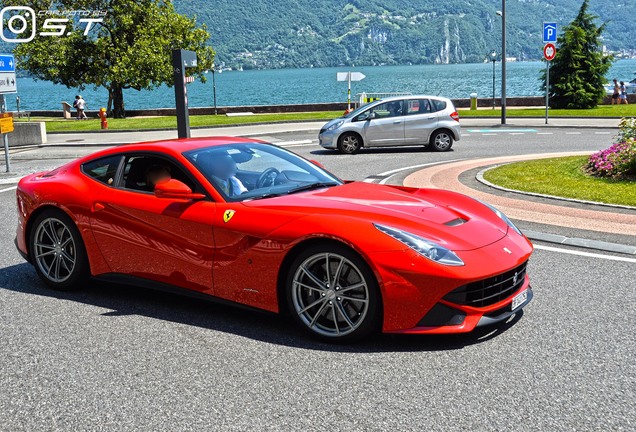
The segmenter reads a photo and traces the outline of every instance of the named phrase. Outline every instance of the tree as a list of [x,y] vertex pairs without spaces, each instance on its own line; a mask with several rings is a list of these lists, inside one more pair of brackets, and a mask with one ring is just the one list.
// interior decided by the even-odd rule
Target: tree
[[58,11],[86,11],[103,18],[103,23],[92,23],[86,32],[87,22],[80,22],[81,15],[72,17],[63,36],[43,36],[39,34],[30,42],[17,44],[14,52],[21,68],[29,72],[37,78],[82,89],[89,85],[106,87],[109,95],[108,110],[114,118],[125,118],[123,89],[132,88],[138,90],[156,88],[162,84],[173,85],[172,49],[183,49],[196,51],[199,65],[187,71],[205,82],[204,71],[212,67],[215,52],[208,44],[209,34],[205,26],[197,27],[195,19],[177,14],[171,1],[155,0],[41,0],[25,2],[36,11],[47,11],[45,18],[55,17],[68,18]]
[[[550,67],[550,84],[549,88],[551,107],[556,108],[566,108],[583,109],[592,108],[598,105],[605,95],[605,77],[611,65],[612,56],[604,54],[601,50],[601,35],[605,28],[606,22],[598,27],[594,22],[598,17],[588,13],[589,0],[584,0],[576,18],[564,28],[563,34],[557,38],[558,47],[556,56]],[[545,91],[545,71],[542,77],[542,87]]]

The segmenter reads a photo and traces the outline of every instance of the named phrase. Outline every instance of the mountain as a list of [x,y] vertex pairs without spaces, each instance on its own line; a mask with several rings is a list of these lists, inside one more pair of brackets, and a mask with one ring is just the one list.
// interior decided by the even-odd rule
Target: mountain
[[[353,65],[410,64],[481,62],[492,49],[501,50],[501,18],[495,14],[501,7],[501,0],[314,0],[310,1],[276,0],[175,0],[177,10],[206,24],[212,36],[210,41],[217,51],[217,65],[235,68],[272,68]],[[542,21],[556,21],[561,28],[573,19],[583,0],[507,0],[507,55],[522,60],[539,60],[542,54]],[[605,0],[590,0],[590,11],[599,16],[598,24],[608,21],[603,41],[608,49],[636,56],[636,0],[622,0],[612,3]]]

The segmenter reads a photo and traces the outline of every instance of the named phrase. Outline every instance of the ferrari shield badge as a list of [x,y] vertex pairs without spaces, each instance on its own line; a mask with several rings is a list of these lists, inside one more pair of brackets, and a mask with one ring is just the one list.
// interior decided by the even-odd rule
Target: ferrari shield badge
[[235,213],[235,210],[227,210],[224,212],[223,219],[225,223],[227,223],[231,220]]

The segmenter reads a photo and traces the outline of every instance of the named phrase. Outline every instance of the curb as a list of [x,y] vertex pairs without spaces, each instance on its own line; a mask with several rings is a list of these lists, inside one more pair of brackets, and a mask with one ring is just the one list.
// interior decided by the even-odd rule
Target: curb
[[[205,129],[210,129],[230,127],[260,126],[267,125],[288,124],[320,122],[327,122],[331,120],[331,118],[320,118],[316,119],[289,121],[254,122],[246,123],[203,126],[191,126],[190,130]],[[137,133],[150,132],[175,131],[178,129],[176,128],[164,128],[142,129],[129,129],[107,130],[109,129],[101,130],[77,130],[46,132],[51,135],[62,134],[85,133],[93,134],[106,133]]]
[[582,200],[551,195],[517,190],[503,187],[492,183],[486,180],[483,176],[484,173],[490,170],[517,162],[508,162],[510,163],[498,164],[485,168],[476,174],[476,180],[489,187],[499,190],[523,195],[543,198],[561,201],[573,202],[575,203],[600,206],[604,207],[621,209],[632,210],[636,210],[635,206],[624,205],[603,203],[599,202]]
[[571,238],[559,235],[544,233],[528,230],[523,232],[528,238],[535,241],[572,246],[588,249],[591,249],[615,253],[632,255],[636,255],[636,246],[625,245],[621,244],[573,237]]

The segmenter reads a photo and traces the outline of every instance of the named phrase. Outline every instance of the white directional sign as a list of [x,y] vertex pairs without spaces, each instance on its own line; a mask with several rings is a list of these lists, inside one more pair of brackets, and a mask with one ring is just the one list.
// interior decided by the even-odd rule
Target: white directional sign
[[359,72],[337,72],[337,81],[359,81],[363,80],[366,76],[363,74]]
[[13,55],[0,54],[0,94],[15,93],[17,92],[17,88],[15,72],[15,60]]

